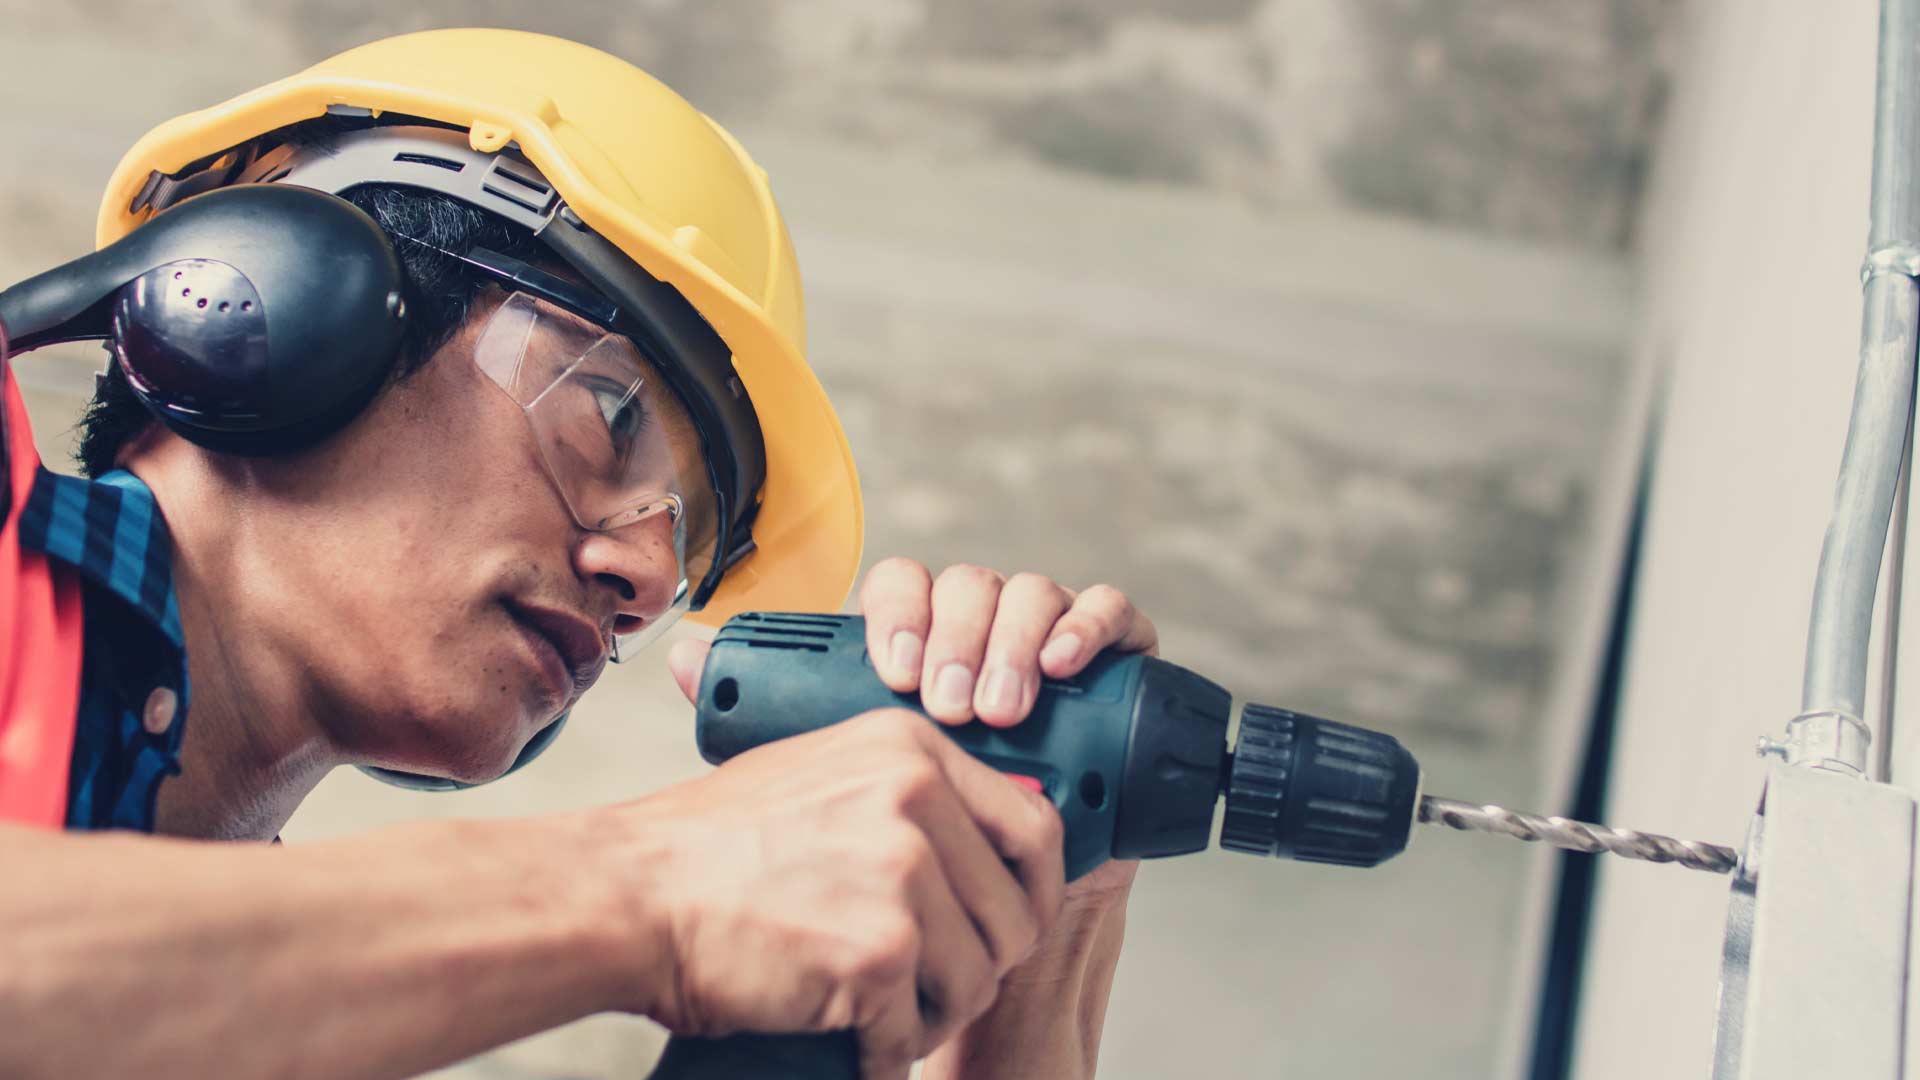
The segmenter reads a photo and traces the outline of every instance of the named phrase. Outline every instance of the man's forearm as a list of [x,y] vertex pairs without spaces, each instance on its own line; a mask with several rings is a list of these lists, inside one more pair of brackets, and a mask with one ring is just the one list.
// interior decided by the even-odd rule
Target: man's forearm
[[595,897],[568,858],[581,822],[560,817],[538,821],[428,824],[293,849],[166,840],[120,834],[58,834],[0,826],[0,1031],[0,1075],[289,1076],[392,1076],[413,1073],[613,1005],[622,992],[610,960],[629,944],[616,940],[622,922],[616,897]]
[[1069,907],[1043,949],[1009,974],[990,1010],[925,1061],[921,1080],[984,1080],[1003,1077],[1091,1078],[1094,1074],[1107,1004],[1122,945],[1125,923],[1125,896],[1116,901],[1077,910]]

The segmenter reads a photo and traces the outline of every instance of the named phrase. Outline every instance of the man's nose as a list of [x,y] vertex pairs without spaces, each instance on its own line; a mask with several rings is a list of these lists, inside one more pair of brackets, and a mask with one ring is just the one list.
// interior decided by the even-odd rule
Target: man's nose
[[663,511],[614,530],[586,533],[574,550],[575,569],[582,577],[608,588],[614,596],[616,614],[651,620],[663,615],[672,605],[683,574],[674,540],[673,514]]

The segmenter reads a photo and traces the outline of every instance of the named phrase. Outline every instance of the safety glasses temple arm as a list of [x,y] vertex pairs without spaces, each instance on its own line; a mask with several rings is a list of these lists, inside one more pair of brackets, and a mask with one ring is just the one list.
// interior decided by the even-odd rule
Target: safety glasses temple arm
[[400,235],[399,239],[466,264],[495,278],[513,290],[525,292],[554,304],[611,332],[619,320],[620,310],[615,304],[558,276],[545,272],[517,258],[481,247],[475,247],[464,253],[452,251],[410,236]]

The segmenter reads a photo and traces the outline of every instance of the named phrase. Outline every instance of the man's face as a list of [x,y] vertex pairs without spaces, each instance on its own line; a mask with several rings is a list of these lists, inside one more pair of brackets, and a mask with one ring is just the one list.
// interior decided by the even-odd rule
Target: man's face
[[[528,739],[569,707],[605,667],[609,631],[626,632],[668,608],[681,577],[670,515],[662,512],[608,533],[582,530],[550,476],[531,424],[512,399],[474,363],[474,349],[502,296],[490,293],[462,329],[420,373],[384,391],[348,429],[311,452],[258,467],[259,482],[241,502],[262,579],[285,595],[284,618],[263,629],[259,644],[302,662],[315,715],[340,749],[356,762],[475,781],[503,772]],[[656,419],[678,458],[697,461],[699,450],[684,412]]]

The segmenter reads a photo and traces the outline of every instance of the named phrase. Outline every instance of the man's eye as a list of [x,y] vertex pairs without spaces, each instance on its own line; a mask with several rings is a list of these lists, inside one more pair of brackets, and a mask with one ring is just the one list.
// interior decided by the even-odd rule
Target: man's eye
[[594,384],[590,389],[617,454],[623,455],[634,440],[646,426],[647,416],[644,406],[636,394],[629,389],[616,387],[610,384]]

